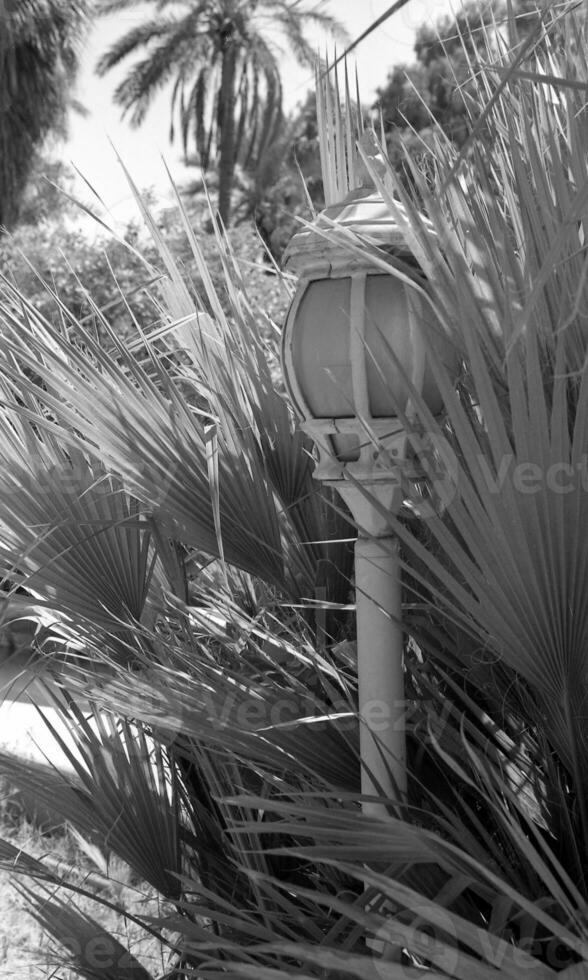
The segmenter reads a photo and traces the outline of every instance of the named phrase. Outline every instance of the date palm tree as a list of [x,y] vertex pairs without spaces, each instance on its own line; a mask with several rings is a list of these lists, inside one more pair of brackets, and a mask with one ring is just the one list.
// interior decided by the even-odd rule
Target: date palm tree
[[91,12],[92,0],[1,0],[0,5],[0,227],[10,227],[18,218],[20,201],[38,150],[47,136],[52,132],[63,130],[70,97],[70,89],[77,70],[79,49]]
[[[174,132],[173,117],[178,113],[185,152],[190,143],[195,144],[203,169],[208,168],[213,153],[217,153],[219,186],[218,201],[219,212],[225,224],[230,220],[232,191],[236,163],[261,154],[276,132],[282,113],[281,42],[285,44],[301,64],[311,65],[316,55],[315,45],[306,37],[305,28],[327,29],[334,36],[345,36],[335,17],[321,10],[322,0],[311,9],[291,0],[150,0],[155,15],[128,31],[99,59],[97,73],[103,75],[128,57],[144,51],[144,57],[135,63],[115,91],[115,100],[136,126],[141,123],[154,96],[161,87],[173,79],[171,102],[172,118],[171,137]],[[134,6],[133,0],[106,0],[101,7],[102,14],[118,13]]]

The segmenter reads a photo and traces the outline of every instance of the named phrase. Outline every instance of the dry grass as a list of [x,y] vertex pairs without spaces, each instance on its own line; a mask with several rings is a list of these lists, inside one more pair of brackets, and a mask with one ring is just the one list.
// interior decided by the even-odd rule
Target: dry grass
[[[35,858],[42,858],[52,870],[81,886],[86,880],[89,890],[137,915],[161,913],[155,893],[140,881],[135,888],[130,869],[117,859],[111,860],[107,868],[108,880],[99,872],[100,855],[96,852],[94,862],[78,845],[71,834],[61,827],[57,815],[43,806],[29,793],[17,792],[6,783],[0,782],[0,838],[7,839]],[[21,878],[0,870],[0,980],[41,980],[54,976],[64,980],[73,980],[77,975],[66,969],[55,969],[60,957],[60,948],[51,945],[33,916],[26,911],[26,902],[12,885]],[[69,769],[67,760],[49,736],[43,719],[27,699],[12,701],[0,699],[0,748],[43,763],[48,755],[53,764]],[[160,946],[135,924],[95,901],[76,896],[77,907],[91,916],[122,943],[156,977],[164,972]],[[0,647],[0,690],[4,699],[25,690],[37,704],[47,705],[42,689],[37,690],[29,664],[29,652],[19,653],[21,636],[14,636],[16,652],[8,660]],[[61,731],[54,709],[45,707],[53,723]],[[63,888],[58,891],[59,898],[68,899],[70,893]]]
[[[155,893],[140,883],[136,885],[128,868],[115,859],[108,866],[109,882],[102,878],[95,866],[66,831],[42,832],[23,817],[19,804],[2,792],[0,807],[0,835],[23,848],[29,855],[46,860],[51,867],[79,885],[85,881],[105,898],[138,915],[162,913]],[[73,980],[77,975],[66,969],[56,968],[61,951],[50,943],[33,917],[26,911],[25,902],[13,885],[15,879],[0,870],[0,980],[41,980],[56,976],[63,980]],[[166,972],[160,946],[136,925],[97,902],[83,897],[76,897],[76,907],[90,915],[114,936],[156,977]],[[65,889],[59,889],[60,898],[69,897]]]

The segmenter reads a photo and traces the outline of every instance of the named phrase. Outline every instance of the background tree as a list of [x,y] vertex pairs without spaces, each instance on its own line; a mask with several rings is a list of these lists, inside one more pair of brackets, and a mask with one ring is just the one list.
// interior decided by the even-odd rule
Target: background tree
[[283,119],[275,139],[241,171],[239,183],[239,199],[235,209],[235,216],[240,221],[254,221],[257,230],[269,253],[279,262],[285,247],[293,234],[299,229],[299,217],[310,218],[313,209],[320,210],[325,206],[320,162],[315,92],[309,92],[304,100],[289,117]]
[[93,0],[4,0],[0,5],[0,229],[13,226],[18,219],[23,194],[32,170],[38,161],[37,152],[49,134],[65,131],[66,111],[71,102],[71,86],[77,70],[80,44],[85,35]]
[[[326,28],[335,36],[343,36],[343,30],[333,16],[321,10],[323,0],[312,8],[286,0],[179,0],[164,4],[151,0],[156,6],[155,16],[124,34],[100,59],[97,66],[98,74],[103,75],[130,56],[145,51],[144,57],[134,64],[115,92],[115,100],[130,117],[132,125],[140,125],[156,92],[173,79],[171,100],[172,122],[170,133],[174,137],[174,118],[178,117],[185,153],[192,143],[198,152],[201,165],[205,171],[213,158],[217,159],[219,184],[218,199],[219,212],[224,222],[229,223],[236,165],[240,161],[245,167],[254,159],[260,159],[277,134],[282,117],[282,88],[279,51],[275,40],[281,39],[301,63],[311,65],[315,58],[315,47],[306,39],[304,31],[307,26]],[[103,14],[118,12],[134,5],[134,0],[107,0],[100,9]]]
[[[80,218],[80,209],[74,200],[75,172],[71,166],[47,152],[39,151],[35,156],[20,201],[18,227],[30,228],[29,242],[32,247],[35,242],[32,232],[33,227],[38,229],[40,223],[62,224],[67,218]],[[0,251],[7,245],[5,241],[0,244]]]
[[[416,62],[409,65],[397,65],[389,72],[386,84],[377,90],[377,100],[373,108],[381,113],[391,160],[402,169],[405,151],[401,147],[402,143],[413,158],[425,157],[432,146],[432,131],[438,126],[458,147],[464,143],[481,105],[470,65],[480,57],[486,60],[497,54],[500,43],[515,42],[509,37],[507,5],[501,0],[469,0],[455,16],[446,15],[438,20],[435,26],[424,24],[417,32],[414,47]],[[517,38],[521,39],[537,28],[544,14],[541,1],[515,0],[513,8]]]

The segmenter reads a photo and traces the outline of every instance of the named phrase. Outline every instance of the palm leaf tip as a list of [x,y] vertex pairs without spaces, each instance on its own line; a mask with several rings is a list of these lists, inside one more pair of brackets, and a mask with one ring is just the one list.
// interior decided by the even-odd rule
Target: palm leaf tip
[[58,946],[53,956],[56,967],[67,965],[87,980],[94,980],[98,976],[108,980],[153,980],[152,976],[120,941],[100,925],[93,917],[79,910],[72,904],[48,892],[44,895],[34,892],[24,884],[17,884],[17,889],[25,901],[28,911]]

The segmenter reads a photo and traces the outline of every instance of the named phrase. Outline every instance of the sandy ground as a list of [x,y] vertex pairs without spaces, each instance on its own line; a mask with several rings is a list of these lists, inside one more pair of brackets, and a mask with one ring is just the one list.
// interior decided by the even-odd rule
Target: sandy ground
[[42,685],[34,676],[28,664],[28,657],[24,655],[13,655],[0,662],[0,750],[14,752],[27,758],[48,761],[59,767],[69,768],[69,764],[65,756],[55,743],[43,719],[44,714],[58,730],[65,735],[65,731],[61,725]]
[[[55,743],[43,719],[43,713],[62,734],[66,734],[40,683],[31,672],[26,655],[1,656],[4,651],[0,648],[0,752],[16,753],[21,757],[50,763],[64,770],[72,769],[67,759]],[[55,975],[72,980],[73,974],[66,969],[55,970],[55,960],[51,966],[48,942],[40,927],[26,911],[26,902],[13,887],[9,872],[0,870],[0,980],[44,980]],[[77,865],[80,855],[65,838],[45,836],[41,829],[56,823],[49,811],[40,812],[34,800],[29,800],[20,794],[15,797],[7,788],[8,797],[0,801],[0,807],[16,805],[16,812],[25,818],[20,825],[17,838],[10,838],[12,831],[9,826],[1,828],[13,842],[35,857],[51,857],[61,862],[64,868]],[[104,907],[85,899],[77,903],[132,951],[156,977],[164,970],[159,945],[140,929]],[[143,897],[126,887],[121,892],[115,891],[109,898],[140,914],[158,914],[159,904],[148,890]],[[128,871],[121,865],[120,880],[127,881]],[[69,893],[62,889],[59,894],[66,900]]]

